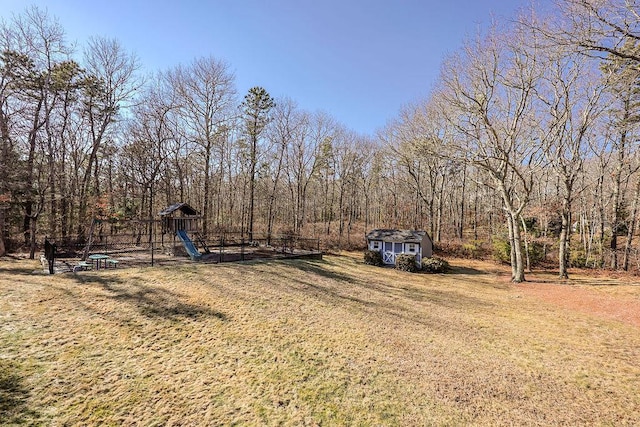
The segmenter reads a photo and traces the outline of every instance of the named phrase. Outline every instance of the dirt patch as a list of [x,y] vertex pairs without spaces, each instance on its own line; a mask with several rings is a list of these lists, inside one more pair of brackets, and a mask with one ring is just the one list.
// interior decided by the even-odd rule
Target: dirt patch
[[552,279],[541,277],[532,277],[531,281],[516,285],[516,288],[520,290],[525,294],[562,308],[587,314],[600,318],[615,320],[640,327],[640,286],[632,282],[613,284],[609,282],[608,278],[588,277],[581,276],[563,283]]
[[[544,271],[534,271],[526,274],[527,282],[512,285],[524,294],[553,305],[562,309],[589,315],[598,318],[619,321],[629,325],[640,327],[640,278],[636,274],[618,271],[588,270],[575,270],[568,280],[559,280],[556,272]],[[500,283],[508,287],[510,283],[510,267],[503,265],[471,260],[453,259],[452,262],[475,270],[494,275],[496,283]]]
[[[258,260],[293,259],[301,258],[322,259],[323,252],[308,250],[296,249],[285,252],[271,248],[252,246],[241,247],[237,246],[230,246],[223,250],[215,249],[202,255],[202,259],[193,262],[185,253],[176,255],[162,251],[154,252],[153,266],[166,266],[189,265],[195,263],[210,264]],[[102,252],[118,262],[106,265],[101,263],[102,268],[106,267],[122,269],[128,267],[144,267],[152,265],[151,255],[148,250],[131,248],[122,250]],[[95,269],[95,263],[89,261],[89,266],[81,268],[82,263],[79,257],[61,257],[55,259],[54,268],[54,273],[65,273]],[[42,263],[42,273],[48,274],[48,266],[45,259]],[[29,255],[23,254],[15,258],[26,260]]]

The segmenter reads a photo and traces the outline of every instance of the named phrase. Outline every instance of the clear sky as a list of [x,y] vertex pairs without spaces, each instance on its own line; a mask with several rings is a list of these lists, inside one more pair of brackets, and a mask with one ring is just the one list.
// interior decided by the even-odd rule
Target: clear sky
[[494,17],[502,21],[513,17],[528,4],[528,0],[208,0],[110,0],[0,0],[0,15],[4,20],[32,5],[36,5],[58,19],[71,41],[75,41],[81,47],[88,37],[95,35],[118,39],[125,48],[138,56],[145,70],[151,72],[189,63],[196,57],[211,56],[228,62],[236,77],[236,84],[241,98],[251,86],[262,86],[274,97],[290,97],[305,109],[326,111],[349,128],[364,134],[370,134],[396,116],[402,105],[426,96],[438,76],[442,59],[459,48],[463,40],[489,24]]

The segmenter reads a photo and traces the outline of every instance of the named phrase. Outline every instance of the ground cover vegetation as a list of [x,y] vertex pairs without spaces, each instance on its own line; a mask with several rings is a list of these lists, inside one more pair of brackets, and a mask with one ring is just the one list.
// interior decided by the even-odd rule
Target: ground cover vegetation
[[0,420],[9,425],[208,425],[223,424],[309,425],[637,425],[640,420],[640,396],[636,393],[640,370],[640,288],[621,279],[575,275],[568,286],[549,273],[534,273],[527,284],[511,284],[509,266],[477,261],[454,260],[449,274],[410,273],[363,264],[361,252],[315,260],[294,260],[212,265],[193,264],[166,268],[129,269],[48,276],[32,274],[38,263],[27,260],[2,261],[0,273]]
[[640,34],[637,5],[621,0],[560,0],[546,12],[533,7],[511,21],[485,28],[443,61],[442,74],[430,95],[407,106],[375,135],[358,135],[326,113],[304,111],[285,95],[274,98],[259,85],[243,96],[237,92],[230,64],[212,54],[165,70],[147,70],[117,40],[99,37],[79,41],[75,51],[55,17],[33,7],[21,14],[2,17],[0,36],[0,254],[27,249],[34,258],[44,236],[84,243],[95,220],[147,219],[166,206],[181,201],[190,203],[204,216],[203,236],[229,230],[249,238],[277,233],[322,239],[325,247],[361,245],[363,232],[372,228],[408,228],[428,230],[438,245],[453,241],[477,255],[497,245],[506,249],[514,281],[523,281],[531,246],[544,247],[544,257],[554,257],[564,278],[570,265],[628,270],[640,267],[636,234],[640,185],[638,153],[638,41]]

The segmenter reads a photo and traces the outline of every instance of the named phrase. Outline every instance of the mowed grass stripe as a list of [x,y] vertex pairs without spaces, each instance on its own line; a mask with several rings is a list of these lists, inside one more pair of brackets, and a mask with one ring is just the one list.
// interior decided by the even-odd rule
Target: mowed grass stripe
[[[30,274],[38,266],[27,261],[2,261],[0,271],[0,418],[11,424],[102,425],[199,425],[214,424],[311,425],[375,425],[474,424],[478,425],[569,424],[634,425],[640,422],[640,399],[636,392],[640,383],[640,332],[631,325],[557,307],[510,285],[501,267],[481,262],[455,262],[453,272],[445,275],[412,274],[363,265],[358,254],[325,257],[322,261],[300,260],[119,270],[48,276]],[[637,288],[622,284],[608,288],[607,298],[640,296]]]

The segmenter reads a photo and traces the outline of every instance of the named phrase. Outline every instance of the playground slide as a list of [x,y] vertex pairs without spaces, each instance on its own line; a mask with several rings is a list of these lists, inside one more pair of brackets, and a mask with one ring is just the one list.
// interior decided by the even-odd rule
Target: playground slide
[[183,243],[185,248],[191,259],[195,261],[200,260],[202,256],[197,249],[187,234],[185,230],[178,230],[177,233],[178,236]]

